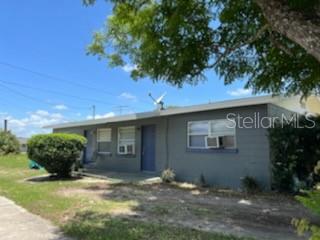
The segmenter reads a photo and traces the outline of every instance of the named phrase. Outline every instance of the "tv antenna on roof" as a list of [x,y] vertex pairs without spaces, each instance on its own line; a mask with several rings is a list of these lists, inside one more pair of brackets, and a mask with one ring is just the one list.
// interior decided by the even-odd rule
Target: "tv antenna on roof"
[[149,95],[149,96],[153,101],[154,105],[158,106],[157,107],[157,110],[164,110],[164,104],[163,100],[166,95],[166,92],[162,94],[159,98],[155,99],[150,92],[148,95]]

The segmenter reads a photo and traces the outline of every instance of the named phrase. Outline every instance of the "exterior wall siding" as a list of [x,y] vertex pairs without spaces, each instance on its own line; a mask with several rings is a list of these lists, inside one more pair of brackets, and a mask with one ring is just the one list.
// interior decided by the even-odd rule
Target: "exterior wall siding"
[[225,119],[228,113],[240,114],[243,117],[249,116],[254,117],[254,113],[259,113],[261,117],[267,116],[267,105],[255,106],[205,112],[174,116],[169,119],[169,159],[170,167],[174,169],[179,180],[195,182],[199,181],[201,175],[203,175],[206,182],[211,185],[222,187],[228,187],[236,189],[241,187],[241,178],[247,176],[251,176],[256,178],[264,188],[269,189],[270,187],[269,145],[266,128],[252,129],[236,128],[236,141],[237,151],[221,150],[223,151],[210,152],[188,151],[187,146],[187,122],[190,121],[218,119]]
[[[92,167],[103,170],[126,172],[139,172],[141,169],[141,127],[145,125],[156,125],[155,153],[155,157],[156,173],[160,173],[165,168],[166,160],[165,142],[166,134],[165,136],[166,128],[166,119],[162,118],[154,118],[143,120],[117,123],[96,125],[92,127],[88,128],[79,128],[57,129],[53,132],[63,132],[74,133],[78,134],[83,135],[85,130],[96,131],[97,128],[111,128],[112,130],[111,139],[112,137],[111,146],[111,154],[101,154],[96,151],[95,156],[95,163]],[[135,155],[120,155],[117,148],[118,142],[118,128],[127,126],[135,126],[136,130],[135,139],[136,139],[135,148]]]
[[[232,113],[239,114],[243,117],[248,116],[254,117],[254,113],[259,113],[261,118],[268,115],[268,104],[252,106],[183,114],[165,117],[158,117],[149,119],[98,125],[88,128],[94,131],[98,128],[112,127],[112,152],[110,155],[102,154],[96,154],[96,162],[94,167],[99,169],[111,171],[140,172],[141,166],[141,127],[145,125],[156,125],[156,160],[156,171],[158,174],[167,167],[174,169],[178,179],[182,181],[195,182],[199,181],[202,174],[208,184],[219,187],[226,187],[237,189],[241,187],[241,178],[248,176],[255,177],[265,189],[270,189],[270,161],[269,144],[266,129],[259,128],[245,129],[236,127],[236,150],[220,150],[207,152],[203,151],[191,151],[187,147],[187,125],[188,121],[204,120],[225,119],[228,113]],[[117,155],[118,129],[120,126],[136,126],[136,144],[135,155],[131,156]],[[56,132],[66,132],[77,133],[83,135],[84,130],[89,129],[76,127],[78,128],[58,129],[53,130]]]

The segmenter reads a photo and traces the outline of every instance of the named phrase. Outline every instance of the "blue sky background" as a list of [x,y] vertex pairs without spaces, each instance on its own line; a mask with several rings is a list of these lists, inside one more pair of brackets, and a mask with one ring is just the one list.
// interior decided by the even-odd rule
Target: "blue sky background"
[[[189,105],[242,97],[250,95],[250,91],[243,90],[244,83],[240,81],[228,86],[224,86],[223,81],[212,71],[208,72],[207,81],[196,86],[184,86],[181,90],[164,83],[153,83],[148,78],[137,82],[133,81],[127,71],[130,66],[126,68],[108,68],[106,61],[100,61],[95,57],[86,55],[86,47],[90,42],[94,31],[102,27],[107,16],[111,14],[112,8],[111,4],[105,1],[98,1],[94,7],[83,7],[81,0],[66,0],[62,1],[42,0],[32,0],[26,1],[10,0],[1,2],[0,26],[1,31],[0,48],[0,120],[5,118],[9,119],[9,128],[19,136],[27,136],[44,131],[40,126],[66,121],[88,119],[91,115],[91,106],[95,103],[97,117],[120,114],[120,106],[128,106],[122,109],[122,113],[147,111],[155,109],[148,95],[149,91],[156,97],[167,91],[165,101],[166,105]],[[51,78],[31,71],[55,77]]]

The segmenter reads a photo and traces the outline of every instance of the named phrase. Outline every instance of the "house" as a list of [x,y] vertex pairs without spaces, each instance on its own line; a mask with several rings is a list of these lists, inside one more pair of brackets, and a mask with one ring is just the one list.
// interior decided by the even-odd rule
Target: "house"
[[75,133],[85,136],[88,141],[84,155],[83,162],[87,167],[108,171],[135,172],[151,172],[159,175],[164,169],[170,168],[174,170],[178,180],[193,182],[198,181],[202,174],[207,184],[215,186],[237,189],[241,186],[241,179],[246,176],[252,176],[266,189],[270,189],[271,183],[271,160],[268,136],[268,128],[274,119],[279,120],[283,116],[288,120],[292,118],[296,111],[303,111],[299,109],[290,109],[290,106],[299,107],[299,97],[287,98],[282,97],[261,96],[224,101],[193,106],[173,108],[85,121],[73,122],[49,126],[55,132]]
[[20,146],[20,152],[25,153],[27,152],[27,144],[28,138],[20,137],[16,138],[18,139]]

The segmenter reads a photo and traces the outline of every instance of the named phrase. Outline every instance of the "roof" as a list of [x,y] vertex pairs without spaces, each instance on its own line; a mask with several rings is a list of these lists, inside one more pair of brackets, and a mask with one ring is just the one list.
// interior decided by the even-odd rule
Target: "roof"
[[17,138],[20,144],[26,144],[28,140],[28,138],[23,137],[19,137]]
[[174,115],[205,111],[230,108],[246,106],[265,104],[272,103],[277,105],[281,105],[280,103],[289,98],[280,97],[273,97],[269,95],[267,96],[263,96],[244,98],[232,100],[228,100],[211,103],[205,104],[182,107],[172,108],[161,110],[131,114],[119,116],[105,118],[90,120],[71,122],[64,123],[53,125],[45,126],[45,128],[60,129],[65,128],[86,126],[103,124],[110,123],[128,121],[158,117]]

